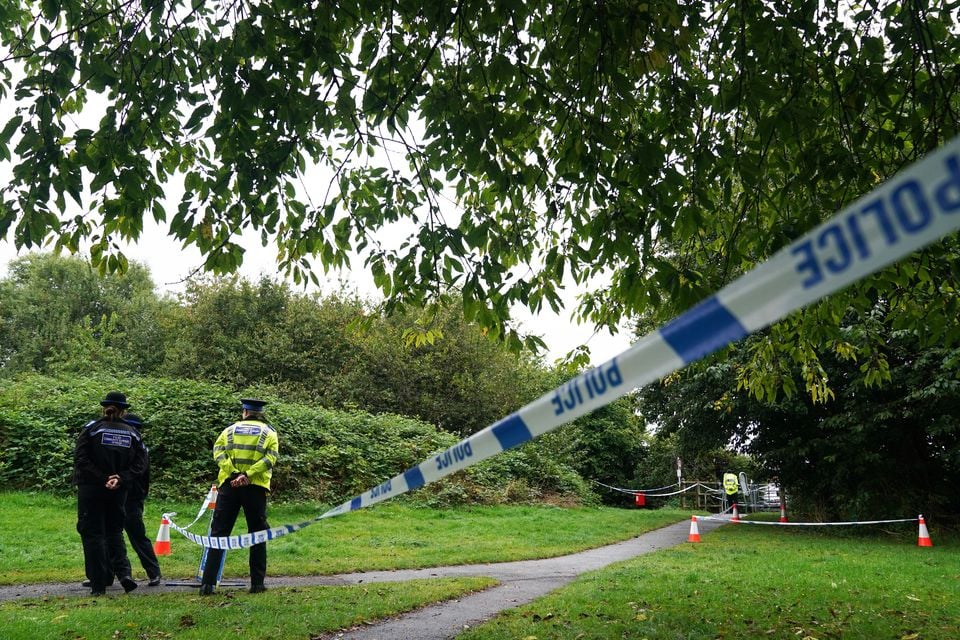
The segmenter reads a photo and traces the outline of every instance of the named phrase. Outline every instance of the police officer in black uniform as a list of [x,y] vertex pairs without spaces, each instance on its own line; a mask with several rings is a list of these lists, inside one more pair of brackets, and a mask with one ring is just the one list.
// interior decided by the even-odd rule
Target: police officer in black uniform
[[[128,489],[125,504],[124,530],[148,577],[148,586],[158,586],[162,580],[159,563],[151,541],[147,536],[143,518],[145,501],[149,487],[149,449],[144,445],[147,456],[146,471]],[[113,574],[119,579],[132,575],[132,568],[122,540],[111,540],[108,555]],[[140,433],[143,421],[137,414],[125,413],[122,419]],[[81,584],[85,587],[91,587],[91,580],[86,580]]]
[[[149,487],[149,449],[144,445],[146,456],[146,463],[144,473],[139,476],[128,489],[125,504],[125,511],[124,528],[128,539],[149,579],[148,586],[158,586],[162,579],[158,560],[154,550],[152,541],[147,536],[143,518],[145,501]],[[135,428],[139,434],[142,424],[142,419],[136,414],[128,413],[122,419]],[[126,571],[123,575],[131,575],[129,562],[127,562]]]
[[[104,595],[106,586],[113,582],[113,575],[111,555],[117,549],[125,555],[125,548],[122,537],[127,492],[146,471],[147,457],[139,432],[122,419],[128,404],[123,393],[111,390],[101,402],[102,414],[100,419],[88,423],[82,430],[76,442],[74,466],[74,480],[78,487],[78,516],[77,529],[82,541],[86,573],[91,589],[91,595]],[[119,579],[125,591],[130,592],[138,586],[129,574]]]

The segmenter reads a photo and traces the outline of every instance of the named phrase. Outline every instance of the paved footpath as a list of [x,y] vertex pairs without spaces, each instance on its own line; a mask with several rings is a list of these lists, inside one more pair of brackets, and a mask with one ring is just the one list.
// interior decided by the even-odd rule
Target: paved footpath
[[[421,640],[445,640],[454,637],[463,630],[483,623],[501,611],[525,604],[570,582],[580,574],[685,542],[690,528],[689,521],[683,521],[641,535],[626,541],[569,555],[548,559],[403,570],[366,572],[325,576],[268,576],[268,587],[293,586],[342,585],[383,582],[398,582],[421,578],[479,576],[493,577],[501,582],[498,586],[454,600],[437,603],[382,622],[332,634],[327,637],[345,640],[385,640],[417,638]],[[85,596],[90,592],[76,583],[47,583],[0,587],[0,601],[24,598],[48,598],[70,596]],[[148,587],[142,581],[139,588],[128,595],[135,596],[192,590],[188,587],[165,584],[158,587]],[[720,526],[722,522],[700,520],[697,525],[701,534]],[[122,595],[122,590],[116,586],[108,590],[108,595]]]

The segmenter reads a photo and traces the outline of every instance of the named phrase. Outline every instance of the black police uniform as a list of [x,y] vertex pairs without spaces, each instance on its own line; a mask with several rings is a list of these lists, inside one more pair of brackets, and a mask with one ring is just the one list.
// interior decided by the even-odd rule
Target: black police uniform
[[[127,494],[146,469],[146,452],[139,434],[132,426],[120,420],[101,419],[90,423],[82,430],[76,442],[74,466],[74,479],[78,487],[78,517],[77,528],[83,544],[86,573],[93,593],[101,593],[113,580],[114,568],[118,563],[110,561],[115,549],[120,548],[125,556],[122,535]],[[119,486],[112,490],[105,487],[110,475],[119,475]],[[136,587],[135,581],[131,586],[124,582],[125,591]]]
[[[144,444],[145,460],[145,470],[128,488],[125,504],[125,510],[124,529],[127,535],[128,539],[149,579],[151,585],[159,584],[161,573],[158,560],[154,550],[152,541],[147,536],[143,518],[145,502],[149,488],[149,449]],[[134,420],[132,414],[125,417],[124,421],[131,425],[139,432],[140,422]],[[131,575],[131,570],[128,559],[125,573],[117,575]],[[127,559],[125,551],[122,558]]]

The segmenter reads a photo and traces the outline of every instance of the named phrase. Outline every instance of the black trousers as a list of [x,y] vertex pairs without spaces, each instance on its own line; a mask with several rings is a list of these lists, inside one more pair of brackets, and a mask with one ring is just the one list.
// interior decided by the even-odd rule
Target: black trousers
[[[249,533],[268,529],[269,525],[266,518],[267,492],[265,488],[255,485],[233,488],[227,480],[218,489],[218,495],[211,526],[211,537],[230,536],[241,509],[243,510]],[[249,552],[249,562],[251,585],[263,585],[266,574],[267,555],[266,542],[251,546]],[[224,551],[211,548],[208,553],[202,579],[203,584],[213,585],[217,584],[217,576]]]
[[[123,527],[129,541],[140,561],[141,565],[149,578],[153,578],[161,575],[158,559],[154,551],[152,542],[147,536],[143,518],[145,496],[137,488],[128,492],[124,505],[124,518]],[[132,574],[132,568],[122,536],[107,540],[107,552],[111,573],[119,579]]]
[[[129,493],[125,503],[125,511],[124,528],[128,539],[148,577],[152,579],[161,575],[159,564],[152,542],[147,536],[143,518],[145,497],[140,490],[134,490]],[[130,575],[129,561],[127,564],[127,573],[122,575]]]
[[129,567],[122,535],[124,522],[124,505],[127,492],[123,489],[109,490],[101,486],[80,484],[78,488],[78,513],[77,530],[80,535],[84,554],[85,572],[93,590],[101,590],[113,582],[115,567],[120,566],[121,561],[114,556],[122,551],[123,561]]

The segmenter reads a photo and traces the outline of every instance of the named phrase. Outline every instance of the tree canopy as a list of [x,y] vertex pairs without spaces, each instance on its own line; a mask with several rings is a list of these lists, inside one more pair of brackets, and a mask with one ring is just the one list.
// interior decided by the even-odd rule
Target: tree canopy
[[[237,234],[252,230],[279,247],[280,264],[297,282],[346,263],[352,249],[361,253],[390,309],[457,296],[468,318],[519,347],[521,339],[506,324],[513,306],[556,307],[564,281],[580,284],[607,273],[610,283],[583,295],[579,312],[601,327],[630,317],[658,323],[717,289],[901,168],[958,133],[960,39],[956,2],[945,0],[869,0],[863,3],[637,0],[524,2],[460,0],[328,3],[293,0],[48,0],[4,3],[0,9],[0,96],[13,93],[16,112],[0,131],[0,160],[14,156],[13,179],[1,190],[0,235],[25,248],[48,240],[72,251],[91,241],[94,260],[112,270],[126,263],[113,241],[138,238],[147,215],[165,224],[171,235],[202,250],[208,270],[232,272],[244,258]],[[954,237],[788,321],[786,352],[816,371],[821,338],[835,336],[847,307],[866,310],[882,297],[908,322],[931,323],[930,340],[957,341],[958,246]],[[179,188],[184,195],[174,210],[164,209],[165,194]]]
[[[824,355],[822,362],[834,394],[827,403],[805,393],[772,401],[762,393],[755,395],[744,390],[743,380],[753,365],[753,348],[768,342],[765,336],[753,336],[723,359],[713,358],[667,377],[661,384],[649,385],[639,395],[639,409],[646,419],[662,425],[657,438],[672,438],[685,459],[691,454],[731,444],[752,456],[768,477],[777,476],[791,497],[792,509],[823,518],[889,517],[893,514],[935,513],[956,514],[960,505],[954,488],[960,479],[960,421],[957,417],[960,399],[959,348],[923,347],[915,331],[892,328],[889,316],[878,307],[868,319],[845,317],[844,330],[851,343],[878,338],[892,378],[881,390],[868,383],[874,370],[849,358]],[[806,374],[800,366],[784,366],[777,374],[789,377],[796,386]]]

